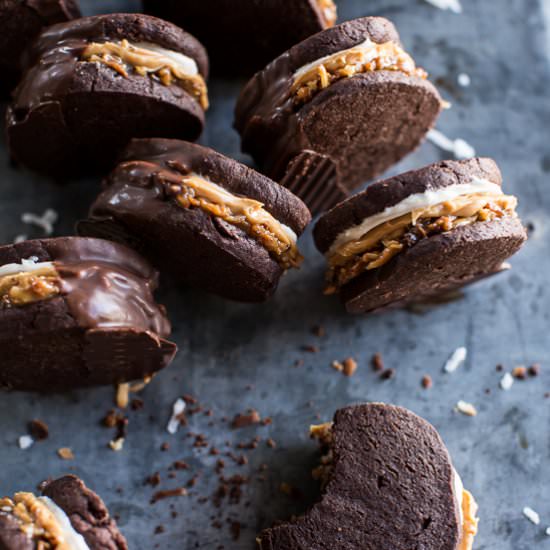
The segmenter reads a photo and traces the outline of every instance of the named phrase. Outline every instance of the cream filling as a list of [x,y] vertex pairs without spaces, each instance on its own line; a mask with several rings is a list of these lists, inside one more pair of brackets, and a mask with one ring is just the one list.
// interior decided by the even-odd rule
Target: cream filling
[[46,271],[46,270],[50,271],[55,269],[53,262],[38,262],[37,257],[31,257],[27,259],[22,259],[21,263],[16,263],[6,264],[0,267],[0,277],[12,275],[20,273],[25,273],[37,271],[37,272]]
[[63,539],[62,547],[68,550],[90,550],[83,536],[74,529],[67,514],[49,498],[44,496],[37,499],[44,504],[55,518],[58,524],[61,535]]
[[156,75],[164,85],[171,85],[175,79],[183,88],[194,96],[205,110],[208,108],[208,100],[206,83],[199,71],[199,67],[195,60],[179,52],[169,50],[148,42],[131,43],[127,40],[120,41],[94,42],[89,44],[82,53],[82,60],[89,62],[96,62],[105,64],[124,76],[128,76],[128,67],[132,68],[140,75]]
[[376,227],[417,210],[422,210],[467,195],[475,194],[493,196],[498,196],[503,194],[500,186],[487,180],[474,177],[470,183],[450,186],[433,191],[431,190],[411,195],[395,205],[387,208],[382,212],[366,218],[359,224],[345,230],[338,235],[326,254],[328,258],[334,256],[343,247],[352,242],[358,241],[365,235]]

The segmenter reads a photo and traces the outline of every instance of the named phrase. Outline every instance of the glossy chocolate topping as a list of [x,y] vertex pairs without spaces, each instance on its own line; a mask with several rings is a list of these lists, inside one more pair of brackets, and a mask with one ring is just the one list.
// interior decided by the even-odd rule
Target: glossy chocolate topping
[[[74,81],[78,76],[79,67],[83,53],[88,45],[92,42],[116,41],[125,39],[134,42],[147,42],[192,56],[191,48],[176,48],[178,32],[189,38],[184,32],[171,25],[169,36],[163,37],[163,26],[169,25],[154,18],[138,15],[117,14],[112,16],[99,16],[83,18],[72,22],[55,25],[43,32],[25,57],[24,62],[27,72],[14,95],[14,102],[8,114],[8,124],[17,122],[31,110],[42,104],[56,99],[70,92]],[[200,73],[204,75],[207,71],[207,64],[206,60],[197,59]]]
[[152,332],[162,337],[168,336],[170,332],[170,324],[161,308],[155,302],[153,292],[157,285],[157,274],[147,262],[131,250],[121,245],[98,239],[78,238],[60,238],[41,241],[29,241],[12,247],[16,254],[35,257],[40,261],[52,261],[61,279],[61,293],[67,304],[71,314],[82,328],[128,328]]

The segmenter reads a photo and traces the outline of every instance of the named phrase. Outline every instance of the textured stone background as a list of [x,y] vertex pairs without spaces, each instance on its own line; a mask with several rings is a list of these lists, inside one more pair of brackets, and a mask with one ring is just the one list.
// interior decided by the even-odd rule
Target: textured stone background
[[[314,249],[309,232],[301,241],[307,259],[302,270],[288,275],[270,304],[254,307],[228,303],[198,292],[164,289],[161,295],[174,321],[174,338],[182,348],[174,364],[144,391],[145,410],[130,414],[129,435],[123,452],[115,453],[105,446],[113,434],[99,425],[99,420],[112,403],[113,391],[109,388],[49,397],[16,394],[0,396],[0,494],[33,488],[41,479],[74,470],[102,495],[119,520],[132,549],[168,548],[252,548],[255,533],[275,520],[303,511],[316,497],[316,486],[308,474],[316,459],[315,445],[306,437],[309,423],[330,418],[336,407],[367,400],[387,401],[408,407],[437,425],[466,484],[479,500],[481,521],[477,549],[517,550],[549,547],[550,541],[543,532],[550,523],[550,502],[547,489],[550,482],[550,400],[543,397],[550,388],[550,367],[548,341],[550,295],[546,270],[550,267],[548,229],[550,152],[549,57],[550,53],[549,0],[463,0],[463,15],[441,11],[420,0],[339,0],[342,19],[371,14],[389,16],[397,25],[408,48],[429,72],[453,107],[439,120],[439,128],[449,136],[465,138],[480,154],[497,158],[504,172],[506,189],[519,197],[521,215],[535,227],[528,245],[513,260],[513,270],[469,289],[461,300],[422,312],[397,312],[362,319],[347,317],[337,302],[321,296],[323,260]],[[249,465],[228,470],[252,476],[240,505],[222,507],[220,517],[237,519],[244,524],[239,541],[233,542],[225,522],[221,530],[211,527],[211,517],[219,513],[211,504],[199,504],[196,496],[148,504],[153,489],[143,484],[145,476],[160,469],[164,488],[180,486],[192,475],[182,471],[174,481],[166,477],[166,466],[182,458],[202,473],[194,495],[210,495],[218,485],[211,469],[216,460],[203,449],[193,449],[183,430],[172,438],[164,431],[172,402],[183,393],[196,395],[215,417],[192,416],[188,430],[205,433],[218,448],[258,435],[275,439],[278,447],[270,450],[263,442],[249,454]],[[56,234],[70,234],[74,220],[83,215],[98,185],[91,181],[58,188],[34,176],[11,170],[4,146],[0,154],[2,200],[0,204],[0,240],[7,242],[28,229],[19,221],[22,211],[40,212],[51,206],[61,213]],[[203,142],[240,159],[237,136],[231,128],[233,102],[242,82],[214,80],[211,84],[211,107]],[[541,377],[516,383],[509,393],[499,389],[498,362],[508,368],[537,361],[544,366]],[[231,417],[250,406],[273,418],[272,426],[235,431],[227,430],[220,418]],[[16,444],[31,418],[41,418],[49,424],[52,437],[24,452]],[[428,142],[391,172],[417,167],[445,156]],[[453,350],[464,344],[470,352],[466,364],[453,375],[442,374],[442,365]],[[388,367],[396,368],[396,378],[382,383],[370,369],[368,360],[380,350]],[[355,378],[347,379],[329,368],[332,360],[354,355],[360,364]],[[87,12],[137,8],[137,3],[83,1]],[[474,419],[452,412],[459,398],[476,404],[480,414]],[[283,480],[299,488],[306,496],[297,502],[278,491]],[[542,523],[537,528],[522,516],[522,507],[529,505],[541,514]],[[77,456],[73,464],[59,460],[55,449],[70,445]],[[463,71],[473,79],[470,88],[458,88],[455,78]],[[435,386],[428,392],[419,386],[422,375],[431,374]],[[256,472],[261,463],[269,464],[268,482],[260,482]],[[313,325],[323,324],[328,335],[319,339],[310,332]],[[300,351],[304,344],[318,345],[317,355]],[[165,533],[153,535],[154,527],[164,523]],[[170,451],[158,451],[164,441],[170,441]],[[179,516],[170,520],[170,504]],[[301,358],[304,366],[291,366]]]

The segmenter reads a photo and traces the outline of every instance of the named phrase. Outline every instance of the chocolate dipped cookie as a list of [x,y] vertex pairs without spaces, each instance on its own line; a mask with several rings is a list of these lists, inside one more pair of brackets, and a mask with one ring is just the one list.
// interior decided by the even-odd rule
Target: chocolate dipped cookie
[[20,77],[20,60],[23,52],[41,32],[47,26],[80,17],[80,12],[77,0],[0,0],[0,98],[8,97],[9,94],[16,85]]
[[349,407],[336,411],[334,422],[310,428],[312,436],[318,439],[325,454],[314,474],[323,484],[321,499],[305,515],[262,532],[257,540],[259,550],[317,550],[321,548],[344,550],[471,550],[477,530],[477,505],[473,497],[463,486],[460,478],[453,466],[448,451],[434,427],[408,410],[390,405],[376,403]]
[[207,85],[208,59],[205,49],[194,37],[175,26],[159,19],[139,14],[116,14],[89,17],[51,27],[42,33],[26,56],[24,77],[14,93],[14,99],[7,113],[7,133],[10,152],[16,162],[34,171],[58,178],[98,172],[111,168],[122,148],[134,137],[165,136],[195,140],[201,133],[204,123],[204,113],[208,105]]
[[230,299],[247,302],[262,302],[273,294],[283,273],[289,268],[298,267],[302,260],[297,245],[297,239],[311,219],[308,208],[291,192],[249,168],[208,148],[182,141],[161,139],[133,140],[123,155],[120,163],[105,181],[103,191],[92,205],[88,219],[78,223],[79,234],[105,237],[123,242],[136,248],[164,273],[170,274],[177,282],[201,288]]
[[171,328],[164,309],[155,302],[153,295],[157,282],[157,274],[148,263],[133,251],[121,245],[104,240],[73,237],[36,240],[0,247],[0,339],[3,355],[0,371],[0,388],[47,392],[87,386],[118,383],[148,377],[168,365],[175,354],[176,346],[167,340]]
[[212,61],[214,72],[229,75],[251,74],[295,44],[312,35],[335,24],[337,17],[337,9],[334,0],[282,0],[188,0],[144,0],[144,8],[145,12],[176,23],[199,38],[206,46]]
[[370,185],[366,190],[343,202],[322,216],[313,231],[317,247],[326,257],[328,265],[326,294],[338,293],[350,313],[362,313],[393,305],[401,305],[430,298],[501,271],[504,262],[522,246],[528,237],[516,212],[517,198],[502,193],[502,175],[492,159],[475,158],[470,160],[441,162]]
[[11,497],[0,498],[0,550],[127,550],[127,543],[100,497],[88,488],[80,479],[73,475],[68,475],[56,480],[44,482],[41,486],[42,496],[37,496],[29,492],[19,492]]
[[236,107],[235,126],[242,138],[242,150],[252,155],[264,173],[287,187],[300,196],[313,212],[324,211],[343,199],[358,185],[379,174],[417,147],[440,113],[442,102],[437,91],[401,44],[398,33],[390,21],[379,17],[367,17],[347,22],[317,34],[296,45],[254,76],[242,91]]

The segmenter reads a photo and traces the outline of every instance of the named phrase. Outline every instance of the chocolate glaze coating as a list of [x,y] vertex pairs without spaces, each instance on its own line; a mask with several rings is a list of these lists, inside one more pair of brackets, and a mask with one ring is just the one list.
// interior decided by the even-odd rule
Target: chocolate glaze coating
[[35,550],[35,545],[20,528],[18,521],[11,515],[0,512],[0,550]]
[[0,247],[0,264],[20,263],[23,258],[36,257],[40,262],[53,261],[62,279],[62,293],[52,298],[24,305],[0,309],[0,340],[6,355],[0,373],[0,388],[35,391],[54,391],[84,386],[116,383],[148,376],[167,366],[175,354],[176,345],[164,339],[170,334],[170,326],[163,308],[155,303],[152,292],[156,288],[157,274],[146,261],[127,248],[108,241],[73,237],[38,240]]
[[[286,185],[290,183],[285,175],[290,162],[305,151],[331,161],[322,174],[303,178],[302,185],[305,189],[313,187],[317,190],[312,196],[325,193],[328,186],[335,191],[320,205],[310,199],[306,202],[318,210],[325,210],[335,204],[341,193],[348,193],[359,184],[379,174],[418,146],[426,133],[433,125],[441,109],[441,98],[431,82],[396,71],[381,71],[369,72],[340,80],[321,91],[310,101],[297,110],[294,106],[290,93],[294,73],[303,66],[320,58],[357,45],[369,37],[374,43],[399,42],[399,37],[393,25],[385,18],[367,17],[347,22],[318,34],[295,46],[254,76],[242,91],[236,107],[235,126],[242,138],[242,148],[253,156],[266,174]],[[292,178],[294,191],[299,193],[300,184]]]
[[[89,218],[79,223],[78,229],[81,234],[107,237],[130,245],[138,249],[165,273],[171,274],[178,282],[199,287],[231,299],[249,302],[263,301],[273,293],[283,272],[278,263],[261,244],[242,230],[211,215],[199,208],[184,208],[177,204],[154,177],[154,172],[163,169],[173,171],[169,164],[175,161],[235,194],[260,201],[278,221],[289,226],[299,236],[311,219],[310,213],[302,202],[289,191],[249,168],[210,149],[193,144],[174,140],[153,139],[149,140],[134,140],[123,155],[121,163],[105,181],[105,188],[91,207]],[[127,161],[143,161],[139,171],[127,165]]]
[[458,500],[453,487],[454,472],[447,449],[434,427],[408,410],[399,407],[376,403],[349,407],[337,411],[334,417],[332,450],[333,458],[331,474],[320,500],[308,513],[294,521],[263,531],[259,537],[259,549],[264,550],[317,550],[321,548],[345,550],[398,550],[423,549],[456,550],[461,534]]
[[20,74],[20,57],[23,52],[46,26],[80,17],[80,12],[77,0],[0,0],[0,28],[2,32],[0,36],[0,73],[2,77],[0,81],[0,97],[7,97],[18,81]]
[[7,113],[7,128],[8,142],[12,156],[19,163],[35,171],[59,178],[99,171],[112,165],[116,157],[131,138],[158,135],[196,139],[201,133],[204,122],[204,112],[198,101],[176,84],[166,86],[156,79],[131,73],[126,78],[104,64],[78,61],[88,42],[127,39],[131,42],[149,42],[195,59],[202,75],[206,78],[208,73],[208,58],[205,50],[195,38],[177,27],[159,19],[138,14],[115,14],[83,18],[76,21],[54,26],[42,33],[26,56],[26,74],[14,94],[14,100]]
[[42,487],[43,495],[49,498],[67,514],[74,529],[82,535],[91,550],[127,550],[128,546],[125,539],[118,529],[115,521],[110,515],[108,510],[101,498],[87,487],[80,479],[73,475],[68,475],[54,481],[45,482]]
[[[397,255],[381,268],[368,271],[351,281],[340,290],[341,299],[350,313],[363,313],[390,306],[395,307],[422,300],[450,291],[501,271],[503,262],[520,249],[527,237],[519,218],[506,217],[489,222],[479,222],[426,238]],[[315,244],[322,253],[326,253],[338,235],[343,231],[362,222],[366,217],[382,212],[386,207],[393,206],[410,195],[449,186],[468,183],[475,177],[486,179],[498,185],[502,184],[502,177],[496,163],[490,159],[481,158],[462,161],[444,161],[370,185],[365,191],[354,196],[335,207],[320,218],[314,229]]]
[[295,44],[328,27],[327,21],[315,0],[264,0],[253,2],[247,0],[144,0],[144,11],[151,14],[173,22],[195,35],[205,44],[212,59],[215,72],[233,76],[237,74],[251,74]]

